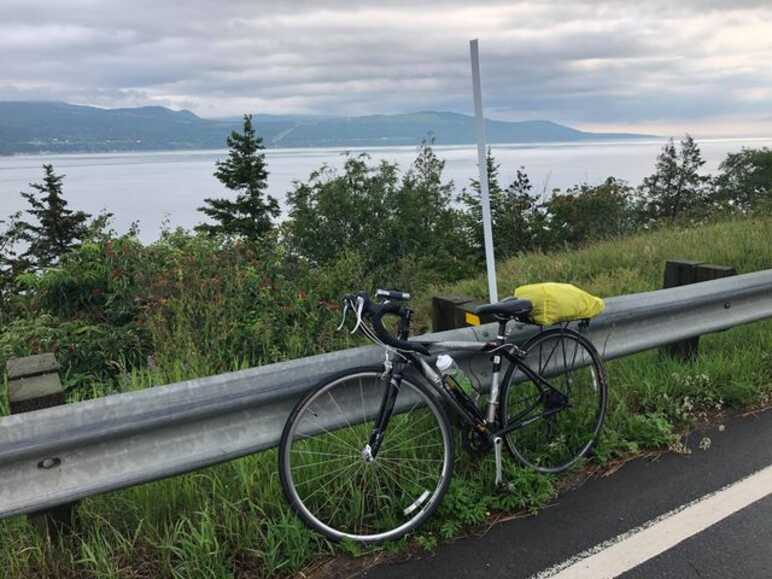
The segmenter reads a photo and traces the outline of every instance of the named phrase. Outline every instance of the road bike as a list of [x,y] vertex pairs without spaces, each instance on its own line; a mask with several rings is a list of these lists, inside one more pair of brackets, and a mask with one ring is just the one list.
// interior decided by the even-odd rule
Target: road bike
[[[343,328],[348,310],[356,313],[356,324],[352,333],[359,331],[386,350],[383,365],[349,369],[324,379],[296,404],[285,425],[279,448],[279,471],[283,491],[291,507],[308,526],[332,540],[374,543],[395,539],[416,529],[435,512],[448,488],[453,470],[455,437],[459,436],[464,449],[476,455],[494,451],[496,485],[502,485],[502,450],[504,446],[519,462],[542,473],[558,473],[571,467],[587,454],[598,436],[605,416],[607,400],[606,376],[600,356],[589,339],[566,324],[539,331],[521,347],[506,339],[508,322],[530,323],[531,302],[514,298],[478,307],[477,314],[492,316],[499,324],[495,341],[408,341],[412,311],[405,305],[410,295],[401,291],[377,290],[375,302],[364,291],[343,297]],[[487,391],[464,379],[450,356],[454,352],[491,357],[491,379]],[[383,317],[389,315],[398,318],[394,335],[383,326]]]

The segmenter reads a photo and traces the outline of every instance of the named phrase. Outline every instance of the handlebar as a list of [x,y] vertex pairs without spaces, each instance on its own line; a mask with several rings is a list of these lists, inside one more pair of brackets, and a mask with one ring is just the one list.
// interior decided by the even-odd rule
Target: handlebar
[[[363,315],[369,318],[376,336],[383,343],[398,349],[418,352],[425,355],[429,355],[429,350],[421,344],[407,340],[410,319],[412,315],[411,310],[392,300],[409,300],[410,293],[388,290],[377,290],[376,295],[387,299],[381,303],[373,303],[366,292],[360,292],[344,296],[344,321],[346,310],[349,306],[356,310],[358,319],[355,331],[359,326]],[[394,315],[400,317],[400,336],[396,337],[389,333],[383,325],[382,318],[386,315]]]
[[411,295],[409,293],[393,290],[389,290],[380,289],[376,290],[376,297],[383,297],[387,299],[395,300],[399,300],[406,301],[410,299]]

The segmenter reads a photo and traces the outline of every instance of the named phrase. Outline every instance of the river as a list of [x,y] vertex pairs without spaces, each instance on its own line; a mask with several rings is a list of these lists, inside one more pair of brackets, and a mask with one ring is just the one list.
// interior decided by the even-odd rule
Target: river
[[[52,163],[58,173],[65,174],[64,193],[71,207],[93,213],[106,209],[115,214],[114,226],[124,232],[132,222],[139,221],[142,238],[147,241],[157,238],[164,219],[174,226],[190,227],[201,221],[202,216],[196,209],[205,197],[223,195],[226,191],[212,175],[216,160],[225,158],[226,151],[193,151],[13,156],[0,158],[0,219],[26,206],[18,192],[29,189],[28,183],[42,179],[42,163]],[[537,191],[549,191],[583,182],[597,184],[610,175],[624,179],[635,185],[652,172],[663,140],[637,141],[493,145],[494,156],[501,165],[502,183],[510,182],[517,167],[524,166]],[[344,161],[345,149],[331,148],[267,150],[269,193],[279,200],[284,210],[287,191],[291,190],[293,181],[307,179],[310,173],[324,164],[340,169]],[[437,154],[446,161],[445,176],[454,181],[458,190],[477,174],[476,146],[436,146]],[[727,153],[738,151],[743,147],[772,147],[772,139],[727,138],[698,140],[706,163],[704,171],[715,172]],[[366,150],[374,160],[396,161],[404,170],[415,158],[415,147],[374,147]]]

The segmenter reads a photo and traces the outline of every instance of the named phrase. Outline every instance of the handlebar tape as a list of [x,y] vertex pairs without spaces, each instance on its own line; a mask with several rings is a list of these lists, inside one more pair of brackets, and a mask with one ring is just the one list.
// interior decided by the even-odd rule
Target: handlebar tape
[[385,298],[393,300],[400,300],[405,301],[410,299],[410,293],[392,290],[377,289],[376,296]]
[[400,304],[388,301],[382,304],[374,304],[365,295],[365,307],[369,314],[375,332],[378,338],[386,344],[402,350],[416,351],[425,355],[431,354],[428,349],[420,344],[396,338],[389,333],[382,324],[382,317],[385,315],[395,315],[402,316],[402,307]]

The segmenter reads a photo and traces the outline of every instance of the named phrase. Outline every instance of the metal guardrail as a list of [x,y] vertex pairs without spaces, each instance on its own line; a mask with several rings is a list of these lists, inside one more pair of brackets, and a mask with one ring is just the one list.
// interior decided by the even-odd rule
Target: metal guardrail
[[[46,509],[84,497],[180,474],[263,450],[276,445],[293,404],[324,375],[355,366],[379,363],[383,357],[381,349],[370,346],[309,357],[175,384],[22,414],[0,418],[0,518]],[[605,312],[592,322],[587,332],[606,360],[616,358],[677,341],[772,317],[772,269],[759,272],[665,290],[607,298]],[[495,325],[447,331],[422,337],[445,340],[486,340],[494,338]],[[483,379],[490,368],[485,356],[466,361]],[[522,342],[535,332],[534,328],[517,324],[512,333],[514,342]]]

